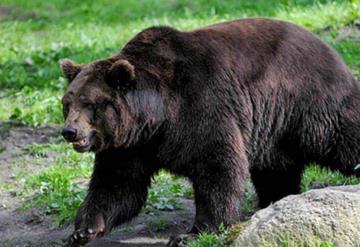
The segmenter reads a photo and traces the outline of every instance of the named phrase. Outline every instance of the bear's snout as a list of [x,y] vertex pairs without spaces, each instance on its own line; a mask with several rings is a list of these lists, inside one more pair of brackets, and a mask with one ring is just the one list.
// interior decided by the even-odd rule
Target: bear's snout
[[77,129],[70,127],[64,127],[61,132],[61,133],[65,140],[69,142],[73,142],[76,138],[77,133]]

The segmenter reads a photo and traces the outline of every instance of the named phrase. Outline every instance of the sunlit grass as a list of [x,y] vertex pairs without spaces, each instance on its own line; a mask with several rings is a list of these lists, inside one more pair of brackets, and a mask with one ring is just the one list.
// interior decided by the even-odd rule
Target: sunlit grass
[[[72,150],[67,144],[61,143],[57,144],[34,144],[27,146],[24,150],[34,157],[43,168],[34,173],[25,173],[18,175],[23,178],[22,190],[20,195],[27,198],[31,195],[31,200],[26,201],[23,207],[25,209],[37,207],[41,212],[52,215],[56,223],[60,224],[73,219],[77,209],[85,196],[86,188],[86,182],[91,174],[92,166],[93,154],[79,154]],[[51,152],[57,158],[48,165],[46,155]]]
[[[326,30],[330,29],[335,34],[332,39],[326,41],[331,42],[335,39],[337,30],[342,26],[359,24],[360,16],[360,4],[358,0],[346,1],[326,1],[304,0],[298,1],[276,0],[240,1],[201,0],[195,1],[184,0],[172,1],[156,1],[152,0],[143,2],[131,1],[75,1],[29,1],[19,0],[13,1],[1,0],[0,4],[11,7],[15,13],[0,23],[0,55],[0,112],[0,120],[14,119],[29,125],[45,125],[51,123],[60,123],[62,120],[59,100],[63,93],[66,83],[61,74],[58,63],[59,59],[69,57],[78,62],[88,62],[109,56],[117,51],[138,32],[147,27],[155,25],[169,25],[182,30],[187,30],[226,20],[252,16],[264,16],[291,21],[313,31]],[[355,73],[359,74],[359,43],[350,39],[339,43],[331,43],[343,56]],[[30,13],[34,13],[34,17],[24,20],[16,20],[16,15],[21,16]],[[34,99],[32,104],[27,104],[30,99]]]
[[360,178],[352,177],[346,177],[341,174],[338,172],[332,172],[324,168],[315,165],[311,165],[306,169],[304,174],[303,177],[301,187],[302,192],[308,191],[309,189],[316,188],[320,188],[329,186],[348,185],[353,185],[360,184]]
[[[25,147],[24,151],[33,157],[31,162],[39,167],[36,172],[30,172],[19,168],[14,176],[17,182],[16,187],[21,189],[17,195],[27,199],[22,209],[27,209],[35,207],[43,213],[51,215],[54,220],[58,225],[64,223],[74,218],[76,212],[86,193],[87,183],[92,171],[94,155],[89,153],[81,154],[76,152],[67,144],[61,142],[53,144],[32,144]],[[181,209],[182,205],[178,197],[192,197],[192,189],[190,184],[186,183],[183,179],[173,176],[166,172],[161,171],[155,177],[149,190],[147,202],[143,212],[148,213],[152,213],[158,210],[169,211]],[[13,163],[14,167],[21,166],[25,162],[31,161],[21,158]],[[13,189],[15,184],[8,183],[1,187],[4,189]],[[54,157],[49,163],[49,156]]]
[[194,240],[190,242],[187,246],[190,247],[224,247],[229,246],[228,238],[229,236],[229,230],[222,225],[220,225],[219,228],[219,233],[217,234],[213,234],[206,232],[200,233],[198,237]]

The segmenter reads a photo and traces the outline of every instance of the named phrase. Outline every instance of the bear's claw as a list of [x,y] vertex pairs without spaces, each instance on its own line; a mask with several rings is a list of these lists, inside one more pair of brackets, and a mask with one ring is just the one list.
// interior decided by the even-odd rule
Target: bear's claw
[[102,236],[104,232],[102,228],[98,232],[94,232],[96,231],[92,229],[78,229],[80,230],[76,230],[68,239],[67,242],[67,246],[74,247],[76,247],[84,245],[90,241],[93,240],[98,237]]

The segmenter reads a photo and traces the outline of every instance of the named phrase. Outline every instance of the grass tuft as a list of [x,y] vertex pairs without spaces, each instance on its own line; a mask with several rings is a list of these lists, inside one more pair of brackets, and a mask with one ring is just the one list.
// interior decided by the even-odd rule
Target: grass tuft
[[192,189],[184,180],[179,178],[180,177],[173,176],[168,173],[162,170],[153,180],[152,186],[149,191],[146,205],[145,212],[149,213],[157,210],[170,211],[181,208],[181,203],[178,197],[191,197],[193,193]]
[[321,188],[329,186],[348,185],[353,185],[360,184],[360,178],[357,178],[353,176],[352,177],[348,177],[344,176],[338,172],[332,172],[324,168],[322,168],[316,165],[311,165],[306,169],[302,179],[301,190],[303,192],[316,188]]
[[25,149],[40,160],[45,159],[47,152],[56,152],[56,159],[52,165],[42,169],[38,173],[32,174],[21,174],[25,179],[23,186],[22,196],[30,197],[32,199],[25,202],[23,209],[28,209],[36,206],[43,213],[52,215],[57,224],[62,224],[74,218],[77,209],[84,198],[86,190],[84,182],[89,178],[92,166],[93,154],[79,154],[69,148],[67,144],[61,144],[32,144]]
[[229,230],[222,225],[220,225],[219,228],[219,234],[213,234],[205,232],[199,234],[197,238],[193,241],[192,241],[186,246],[191,247],[224,247],[229,246],[228,238],[229,232]]

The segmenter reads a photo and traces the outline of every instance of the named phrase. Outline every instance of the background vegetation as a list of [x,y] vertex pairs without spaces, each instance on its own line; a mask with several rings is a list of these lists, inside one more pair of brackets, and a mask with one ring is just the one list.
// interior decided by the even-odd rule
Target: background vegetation
[[[116,52],[132,37],[144,28],[154,25],[170,25],[183,31],[226,20],[254,16],[262,16],[291,21],[317,34],[340,53],[356,76],[360,78],[360,0],[256,0],[252,1],[238,0],[141,0],[137,1],[123,0],[119,1],[61,0],[46,1],[38,0],[0,0],[0,121],[10,121],[32,126],[59,124],[63,122],[60,101],[67,83],[58,68],[59,59],[67,57],[81,63],[85,63],[108,56]],[[87,180],[91,171],[91,162],[93,158],[92,154],[81,155],[76,153],[67,145],[57,139],[51,144],[34,144],[27,147],[25,151],[32,155],[30,162],[38,164],[39,168],[35,174],[20,171],[15,174],[21,182],[16,184],[22,188],[20,196],[36,195],[24,205],[24,209],[35,206],[54,216],[54,220],[61,224],[73,218],[75,211],[84,195],[84,187],[81,182]],[[172,210],[179,206],[176,199],[180,196],[191,196],[191,189],[182,185],[180,180],[162,172],[155,180],[155,185],[149,193],[149,202],[145,210]],[[304,191],[314,187],[319,187],[331,184],[352,184],[360,182],[353,178],[344,178],[340,174],[328,172],[312,165],[305,173],[302,187]],[[224,233],[220,235],[205,234],[190,246],[224,246]],[[254,210],[254,192],[248,192],[246,205],[249,211]],[[43,164],[46,155],[58,154],[51,164]],[[15,185],[10,183],[0,184],[3,189],[8,189]]]

